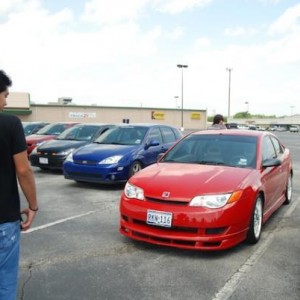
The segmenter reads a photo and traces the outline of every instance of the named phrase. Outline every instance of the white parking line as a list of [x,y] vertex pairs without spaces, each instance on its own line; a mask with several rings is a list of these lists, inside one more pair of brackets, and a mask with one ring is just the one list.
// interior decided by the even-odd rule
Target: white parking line
[[252,268],[258,261],[261,256],[262,256],[269,246],[273,239],[276,231],[278,231],[280,226],[286,218],[290,216],[295,209],[300,199],[298,197],[297,201],[293,202],[289,209],[285,213],[281,221],[277,225],[273,231],[269,233],[266,239],[260,244],[258,248],[246,261],[232,276],[221,289],[217,292],[215,296],[212,300],[226,300],[230,298],[236,289],[243,278]]
[[39,230],[47,228],[58,224],[66,222],[70,220],[71,220],[85,216],[95,213],[99,211],[99,209],[91,211],[78,215],[77,215],[70,217],[46,224],[45,224],[41,226],[35,227],[21,233],[25,234],[33,232]]

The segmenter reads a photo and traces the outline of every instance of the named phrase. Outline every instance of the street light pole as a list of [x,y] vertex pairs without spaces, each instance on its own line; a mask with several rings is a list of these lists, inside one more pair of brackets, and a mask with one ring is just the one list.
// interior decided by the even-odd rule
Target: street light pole
[[182,89],[181,102],[181,128],[182,132],[184,130],[183,121],[183,68],[187,68],[188,66],[189,65],[178,64],[177,67],[180,68],[181,68],[182,72],[181,88]]
[[228,119],[230,116],[230,96],[231,80],[231,74],[232,68],[226,68],[226,69],[229,73],[229,81],[228,96]]

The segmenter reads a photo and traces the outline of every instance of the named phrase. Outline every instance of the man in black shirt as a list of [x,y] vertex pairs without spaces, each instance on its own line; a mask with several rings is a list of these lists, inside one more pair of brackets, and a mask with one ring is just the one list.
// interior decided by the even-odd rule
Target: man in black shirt
[[[27,158],[27,147],[23,129],[21,122],[16,116],[7,115],[1,112],[6,104],[6,99],[9,93],[8,89],[12,83],[10,79],[4,72],[0,70],[0,300],[16,300],[17,283],[19,262],[19,252],[20,230],[27,230],[31,225],[38,209],[36,193],[35,179]],[[28,207],[20,212],[20,200],[18,188],[18,182],[28,203]],[[20,222],[22,214],[24,217],[24,221]]]

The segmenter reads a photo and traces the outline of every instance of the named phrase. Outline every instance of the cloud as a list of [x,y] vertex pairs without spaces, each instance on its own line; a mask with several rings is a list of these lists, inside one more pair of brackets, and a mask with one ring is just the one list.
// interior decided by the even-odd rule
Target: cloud
[[151,0],[152,4],[154,8],[161,12],[171,14],[175,14],[191,9],[204,6],[209,4],[212,0]]
[[114,0],[91,0],[85,4],[84,12],[81,18],[85,21],[97,23],[102,24],[110,24],[127,21],[134,20],[139,18],[142,11],[149,0],[128,0],[124,1]]
[[240,36],[253,35],[257,33],[257,30],[253,28],[250,28],[238,27],[233,29],[229,28],[226,28],[224,32],[225,36],[236,37]]
[[272,34],[280,34],[285,33],[291,31],[299,31],[300,27],[300,4],[298,4],[294,6],[287,9],[274,23],[270,25],[269,29],[269,33]]

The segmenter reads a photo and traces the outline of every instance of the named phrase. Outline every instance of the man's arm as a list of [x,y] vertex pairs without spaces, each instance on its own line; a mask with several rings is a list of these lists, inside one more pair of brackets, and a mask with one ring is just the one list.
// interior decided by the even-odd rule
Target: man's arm
[[26,230],[30,227],[38,209],[38,206],[36,192],[36,187],[34,175],[29,163],[26,149],[25,151],[18,153],[13,156],[18,181],[26,199],[28,203],[28,208],[21,211],[22,214],[26,214],[27,217],[22,224],[22,230]]

